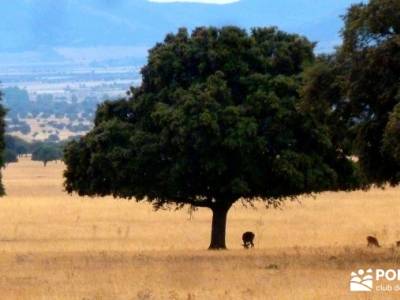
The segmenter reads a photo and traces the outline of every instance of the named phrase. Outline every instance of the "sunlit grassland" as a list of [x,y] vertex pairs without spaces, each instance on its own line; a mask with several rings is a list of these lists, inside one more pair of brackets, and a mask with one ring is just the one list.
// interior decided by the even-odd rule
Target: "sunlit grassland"
[[[83,198],[63,192],[62,183],[63,163],[50,163],[47,167],[25,158],[18,163],[9,165],[3,173],[7,196],[0,200],[0,285],[1,299],[327,299],[363,299],[369,296],[348,293],[350,273],[355,269],[369,267],[400,268],[397,250],[392,247],[396,240],[400,240],[400,188],[374,189],[368,192],[327,193],[286,203],[281,209],[265,209],[261,202],[254,208],[245,208],[239,204],[232,208],[228,217],[227,245],[230,251],[214,252],[207,251],[210,232],[211,212],[202,208],[190,215],[187,209],[154,212],[150,204],[109,198]],[[255,249],[246,251],[241,248],[241,234],[248,229],[256,233]],[[366,235],[376,235],[383,247],[376,250],[366,249]],[[396,298],[396,293],[375,295],[383,299]]]

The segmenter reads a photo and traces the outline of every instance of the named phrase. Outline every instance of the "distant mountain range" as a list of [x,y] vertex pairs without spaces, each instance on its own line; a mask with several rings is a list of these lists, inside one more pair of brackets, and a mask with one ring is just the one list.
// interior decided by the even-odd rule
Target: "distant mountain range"
[[2,2],[0,13],[1,18],[0,31],[0,63],[29,60],[40,61],[87,60],[96,61],[131,58],[140,61],[144,61],[147,49],[162,39],[166,33],[175,32],[180,26],[192,29],[197,26],[208,25],[220,26],[227,25],[236,25],[247,28],[258,26],[277,26],[284,30],[305,35],[311,40],[319,42],[318,51],[331,51],[339,42],[339,32],[343,22],[340,17],[352,3],[361,1],[345,0],[245,0],[227,5],[211,5],[191,3],[173,3],[165,4],[149,2],[144,0],[13,0]]

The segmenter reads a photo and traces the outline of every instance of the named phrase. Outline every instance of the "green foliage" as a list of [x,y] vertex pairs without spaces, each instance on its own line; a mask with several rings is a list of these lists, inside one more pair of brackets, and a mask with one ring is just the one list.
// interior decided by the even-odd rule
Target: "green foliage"
[[346,155],[352,155],[353,151],[352,142],[355,134],[348,130],[352,125],[349,109],[348,101],[343,95],[345,94],[344,87],[344,76],[342,67],[338,62],[338,57],[334,55],[327,56],[323,55],[317,58],[316,63],[306,69],[303,75],[303,85],[301,90],[302,100],[301,106],[303,110],[311,113],[322,123],[328,125],[329,133],[333,143]]
[[58,118],[67,117],[73,120],[77,119],[80,114],[87,120],[92,120],[96,105],[99,100],[95,97],[88,97],[78,103],[76,96],[74,97],[74,101],[69,102],[64,99],[56,98],[50,94],[39,94],[34,102],[30,98],[27,90],[16,87],[8,87],[4,89],[4,105],[8,110],[8,116],[11,120],[8,125],[10,131],[20,131],[27,135],[28,131],[29,131],[26,123],[20,119],[31,117],[32,118],[39,117],[47,118],[53,115]]
[[6,148],[3,153],[3,158],[5,165],[10,164],[8,163],[13,163],[18,162],[18,158],[17,154],[13,151],[7,148]]
[[62,159],[62,152],[65,145],[66,141],[61,142],[59,141],[55,142],[47,140],[48,141],[40,141],[28,142],[21,138],[10,135],[5,135],[5,143],[6,147],[5,151],[6,163],[9,156],[9,162],[15,162],[13,158],[14,154],[17,157],[23,155],[32,154],[32,159],[35,160],[44,162],[45,164],[49,161]]
[[400,32],[400,2],[396,0],[371,0],[367,3],[362,3],[351,6],[344,18],[345,22],[345,27],[343,31],[344,45],[344,51],[358,54],[368,54],[363,51],[368,49],[373,50],[371,54],[379,48],[384,45],[388,46],[394,42],[396,42],[396,37]]
[[[384,134],[384,151],[394,159],[400,163],[400,103],[395,106],[393,111],[390,115],[389,120],[386,126]],[[400,174],[397,175],[400,176]],[[400,173],[400,168],[399,171]]]
[[[361,167],[371,183],[381,185],[387,183],[396,184],[400,183],[400,161],[395,149],[399,147],[399,141],[396,137],[399,129],[394,124],[398,114],[394,109],[400,102],[400,2],[395,0],[372,0],[365,4],[354,5],[350,8],[345,18],[345,27],[343,31],[344,42],[339,54],[340,58],[338,62],[342,67],[344,75],[344,97],[350,100],[348,105],[353,123],[353,129],[356,134],[355,138],[356,154],[360,159]],[[387,141],[397,143],[388,147]],[[388,121],[391,115],[392,121]]]
[[353,155],[359,158],[360,166],[366,185],[374,184],[382,186],[387,183],[394,185],[400,183],[400,158],[398,154],[400,145],[398,121],[400,96],[400,2],[391,0],[372,0],[368,3],[353,5],[345,17],[345,27],[343,31],[343,44],[333,56],[321,56],[317,62],[307,70],[304,77],[305,83],[303,89],[303,108],[310,110],[321,120],[327,121],[334,141],[346,155]]
[[20,138],[12,136],[13,135],[5,135],[4,139],[5,141],[5,149],[7,149],[11,152],[15,153],[17,156],[20,155],[28,154],[29,152],[29,143]]
[[44,166],[46,166],[48,162],[62,159],[62,150],[60,146],[56,144],[46,143],[41,143],[43,144],[40,144],[33,150],[32,155],[32,160],[36,161],[40,161],[43,162]]
[[46,144],[46,143],[51,145],[52,146],[61,147],[61,143],[60,145],[56,145],[55,143],[39,142],[37,141],[33,142],[29,142],[21,138],[12,135],[6,134],[4,140],[5,138],[5,147],[11,151],[16,153],[18,155],[16,156],[30,154],[37,148],[41,145]]
[[66,170],[66,190],[88,195],[113,195],[127,198],[134,197],[138,200],[146,199],[158,207],[171,203],[179,205],[188,204],[211,207],[219,205],[229,206],[240,198],[250,199],[260,198],[270,203],[302,194],[328,190],[351,189],[354,183],[352,163],[336,149],[326,128],[308,113],[304,113],[298,109],[299,99],[300,76],[305,66],[314,62],[313,44],[300,36],[288,34],[273,28],[256,28],[249,34],[239,28],[226,27],[221,29],[213,28],[197,28],[190,37],[186,30],[182,29],[175,35],[169,34],[163,43],[158,44],[150,51],[149,62],[142,70],[143,83],[140,88],[132,90],[132,97],[128,100],[104,103],[98,110],[95,128],[81,140],[70,144],[65,152]]

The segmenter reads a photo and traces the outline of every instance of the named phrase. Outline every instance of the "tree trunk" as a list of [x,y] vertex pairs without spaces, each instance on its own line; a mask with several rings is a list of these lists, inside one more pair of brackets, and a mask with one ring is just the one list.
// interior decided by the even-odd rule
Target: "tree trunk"
[[212,208],[213,215],[212,220],[211,242],[209,248],[209,250],[221,250],[226,249],[226,244],[225,240],[226,232],[226,227],[227,215],[229,208],[230,210],[230,205],[225,207],[216,207]]

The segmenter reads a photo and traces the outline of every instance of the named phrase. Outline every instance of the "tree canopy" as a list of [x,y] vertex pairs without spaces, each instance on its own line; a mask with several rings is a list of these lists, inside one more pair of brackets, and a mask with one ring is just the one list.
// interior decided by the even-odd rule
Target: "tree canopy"
[[62,159],[62,150],[60,146],[56,144],[45,143],[41,143],[43,144],[40,144],[33,150],[32,155],[32,160],[35,161],[39,161],[43,162],[44,166],[46,166],[48,162]]
[[361,170],[369,184],[384,185],[388,183],[395,185],[400,182],[400,121],[400,2],[392,0],[372,0],[367,3],[354,5],[350,8],[344,18],[345,24],[343,31],[343,45],[331,56],[320,57],[318,63],[308,70],[309,75],[305,87],[305,99],[312,102],[312,106],[318,110],[319,115],[330,120],[331,127],[345,146],[350,147],[353,154],[359,159]]
[[68,192],[76,191],[81,195],[100,196],[113,195],[118,197],[149,201],[157,208],[172,205],[182,208],[185,204],[211,208],[213,214],[210,249],[225,249],[226,215],[232,204],[239,200],[245,201],[262,200],[269,205],[278,205],[283,199],[325,191],[350,190],[359,187],[357,170],[344,149],[335,143],[334,134],[322,117],[318,118],[308,102],[302,103],[300,93],[305,68],[314,63],[313,44],[300,35],[286,33],[274,28],[255,28],[250,32],[234,27],[199,27],[190,34],[183,28],[176,34],[168,34],[164,41],[150,50],[147,64],[142,70],[143,81],[140,87],[131,89],[128,99],[103,103],[98,109],[93,130],[78,141],[71,142],[65,149],[65,187]]
[[384,131],[383,146],[384,152],[391,156],[395,160],[400,163],[400,101],[395,107],[390,115],[386,126]]
[[[351,7],[345,18],[345,27],[343,31],[343,44],[341,56],[344,65],[345,85],[346,96],[350,99],[352,117],[356,119],[355,125],[356,137],[356,148],[363,170],[371,182],[379,184],[389,183],[396,184],[400,182],[400,160],[396,159],[391,147],[385,147],[384,142],[385,131],[393,130],[393,124],[388,123],[391,113],[393,123],[397,115],[394,109],[400,102],[400,2],[395,0],[372,0],[365,4],[359,4]],[[386,132],[386,142],[389,138]]]
[[32,144],[18,137],[7,134],[6,134],[4,138],[5,142],[5,147],[12,152],[14,152],[17,156],[20,155],[24,155],[28,154],[31,150]]
[[18,162],[18,157],[16,153],[16,152],[13,151],[7,148],[6,148],[3,153],[3,158],[5,166],[6,165],[10,163],[13,163]]

